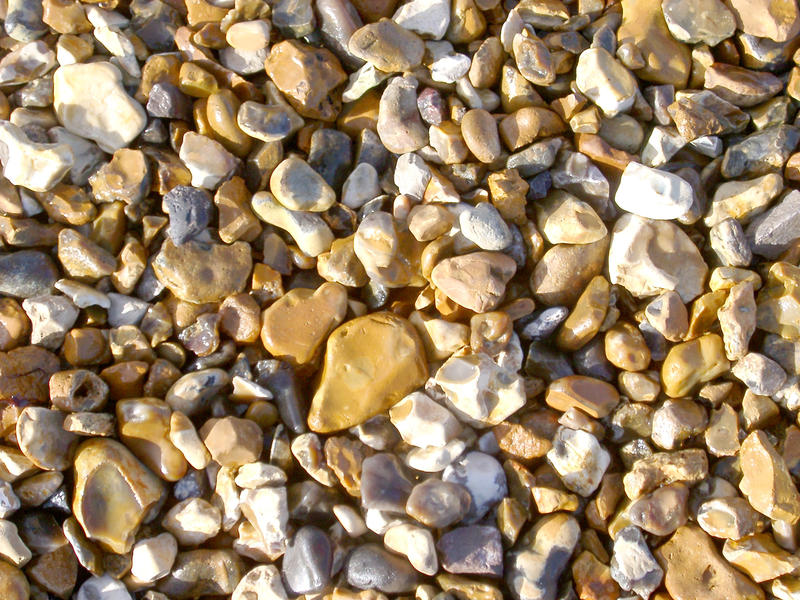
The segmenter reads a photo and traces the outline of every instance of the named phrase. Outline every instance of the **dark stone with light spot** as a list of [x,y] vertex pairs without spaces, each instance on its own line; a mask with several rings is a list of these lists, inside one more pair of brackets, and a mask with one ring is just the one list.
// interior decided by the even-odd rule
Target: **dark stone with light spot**
[[468,575],[480,575],[494,577],[501,577],[503,573],[503,551],[500,532],[496,527],[474,525],[456,528],[442,535],[437,544],[437,548],[440,554],[442,567],[450,573]]
[[169,216],[169,224],[167,233],[175,245],[181,245],[203,232],[208,225],[211,217],[212,201],[210,194],[202,189],[182,185],[175,187],[165,194],[162,201],[162,208]]
[[352,551],[347,560],[344,571],[348,584],[359,589],[374,589],[387,594],[395,594],[412,592],[419,583],[419,576],[405,558],[391,554],[376,544],[364,544]]
[[331,579],[331,571],[333,555],[331,542],[328,537],[321,529],[309,525],[299,529],[288,545],[282,561],[282,576],[288,591],[292,594],[309,594],[319,592],[325,588]]
[[12,38],[21,42],[30,42],[42,36],[48,31],[48,27],[44,25],[42,20],[43,10],[41,2],[34,0],[8,0],[4,24],[5,32]]

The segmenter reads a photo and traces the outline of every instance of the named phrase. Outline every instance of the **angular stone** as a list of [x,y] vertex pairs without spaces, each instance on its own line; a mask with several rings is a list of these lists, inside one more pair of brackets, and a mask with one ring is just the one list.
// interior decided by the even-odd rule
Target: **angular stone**
[[741,176],[752,177],[761,175],[782,169],[800,140],[800,131],[796,127],[781,124],[752,133],[739,142],[731,145],[726,149],[721,167],[721,174],[727,178],[733,178]]
[[92,439],[81,444],[76,451],[74,460],[75,478],[75,489],[72,507],[75,515],[87,536],[112,552],[125,553],[132,548],[136,531],[148,512],[159,504],[164,492],[161,482],[149,471],[119,442],[103,439]]
[[382,412],[423,383],[428,376],[423,346],[413,326],[405,320],[390,313],[374,313],[345,323],[332,332],[327,343],[321,380],[312,400],[308,421],[312,430],[321,433],[336,431],[357,425]]
[[111,153],[127,145],[145,128],[146,118],[144,109],[127,94],[122,85],[122,75],[117,67],[108,62],[97,62],[88,64],[73,64],[60,67],[53,76],[54,88],[54,108],[59,120],[69,132],[94,140],[102,150]]
[[439,565],[433,537],[430,531],[418,526],[407,524],[401,524],[390,527],[384,535],[384,544],[386,548],[405,556],[416,570],[426,575],[432,576],[437,573]]
[[732,13],[720,0],[667,0],[661,3],[667,26],[670,32],[677,40],[692,44],[701,42],[713,47],[734,34],[736,27],[736,22]]
[[178,553],[171,573],[159,582],[157,589],[175,600],[185,600],[204,596],[227,595],[233,592],[245,572],[244,564],[237,554],[233,550],[202,549]]
[[743,574],[731,566],[720,556],[713,543],[711,538],[695,525],[687,524],[677,530],[669,540],[655,551],[655,555],[664,570],[664,582],[668,592],[676,600],[688,600],[701,597],[711,600],[727,600],[734,598],[745,600],[763,600],[764,595],[760,588],[755,585]]
[[181,300],[194,303],[215,302],[221,301],[226,297],[243,290],[252,269],[251,249],[249,245],[243,242],[227,245],[190,241],[180,246],[174,245],[171,240],[165,240],[152,263],[156,278]]
[[602,477],[610,463],[610,455],[600,444],[595,436],[582,430],[576,430],[560,427],[553,441],[553,447],[547,454],[547,458],[559,475],[565,486],[572,491],[586,497],[590,496],[600,483]]
[[625,211],[650,219],[669,220],[682,218],[688,212],[695,200],[694,193],[688,182],[676,175],[648,167],[632,161],[624,170],[614,199],[616,204]]
[[451,573],[459,574],[501,577],[503,573],[503,551],[501,542],[500,531],[494,527],[474,525],[452,529],[440,537],[436,547],[440,551],[442,568]]
[[669,222],[652,220],[630,214],[621,217],[615,225],[609,251],[609,270],[612,282],[622,285],[636,297],[645,297],[674,289],[686,303],[702,293],[708,269],[696,246],[680,228]]
[[619,394],[614,386],[595,378],[578,375],[573,375],[557,379],[548,386],[545,398],[547,405],[557,410],[565,412],[572,408],[577,408],[594,418],[600,419],[609,415],[619,402]]
[[442,477],[443,481],[462,485],[470,493],[471,501],[468,511],[464,518],[466,523],[473,523],[478,521],[504,497],[508,494],[506,477],[501,464],[493,457],[480,451],[472,451],[462,456],[448,466],[444,471]]
[[505,292],[505,286],[516,271],[516,263],[506,255],[495,252],[481,251],[442,260],[434,268],[431,274],[432,282],[449,298],[461,306],[480,313],[492,310],[498,306]]
[[730,0],[730,6],[737,20],[737,24],[745,33],[753,36],[769,38],[777,42],[783,42],[794,38],[800,31],[800,12],[795,3],[785,3],[774,0],[757,0],[753,2],[746,0]]
[[611,576],[625,591],[632,591],[641,597],[647,599],[660,584],[664,573],[656,562],[647,545],[641,530],[633,526],[628,526],[620,531],[614,540],[613,554],[611,562]]
[[404,398],[390,409],[389,414],[391,421],[406,442],[414,446],[422,448],[431,446],[443,447],[458,435],[461,430],[461,426],[451,412],[435,402],[422,392],[414,392]]
[[384,18],[375,23],[370,23],[355,31],[349,39],[348,48],[351,54],[374,65],[378,69],[387,73],[410,71],[421,63],[425,48],[424,43],[417,35],[392,20]]
[[755,511],[745,499],[738,497],[711,498],[699,506],[697,514],[697,522],[704,531],[713,537],[735,540],[760,532],[765,527],[765,519]]
[[774,448],[763,431],[755,431],[749,435],[742,444],[740,452],[740,460],[743,477],[739,485],[742,492],[754,508],[770,518],[795,523],[800,519],[800,496],[783,459]]
[[725,559],[733,565],[744,571],[755,581],[759,583],[775,579],[781,576],[795,572],[800,566],[800,559],[777,545],[772,535],[768,534],[756,534],[740,540],[726,540],[722,552]]
[[24,130],[10,122],[0,122],[0,159],[3,165],[3,176],[12,183],[37,192],[44,192],[54,187],[72,168],[75,160],[72,149],[65,143],[38,143],[30,139]]
[[691,484],[701,481],[708,476],[708,462],[705,452],[700,449],[689,449],[670,452],[656,453],[638,460],[633,465],[631,469],[623,478],[625,492],[629,499],[634,499],[662,485],[681,481]]
[[789,248],[798,237],[797,232],[800,225],[800,192],[793,190],[777,204],[768,209],[765,213],[754,219],[745,232],[753,252],[771,259],[776,259]]

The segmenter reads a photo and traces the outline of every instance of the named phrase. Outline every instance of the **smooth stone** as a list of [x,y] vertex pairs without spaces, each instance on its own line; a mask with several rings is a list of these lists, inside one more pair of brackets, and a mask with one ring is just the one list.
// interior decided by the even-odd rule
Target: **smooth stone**
[[78,437],[64,430],[63,425],[65,414],[57,410],[52,410],[42,407],[29,406],[22,410],[16,424],[16,435],[20,449],[26,457],[38,467],[45,470],[54,471],[62,471],[70,467]]
[[694,193],[690,184],[677,175],[656,169],[631,161],[623,172],[614,200],[619,207],[626,211],[646,218],[664,220],[680,219],[688,212],[695,200]]
[[502,300],[506,285],[516,271],[516,263],[509,256],[496,252],[481,251],[445,259],[435,266],[431,274],[431,280],[443,293],[455,303],[480,313],[495,309]]
[[282,560],[282,575],[290,594],[311,594],[323,590],[330,581],[333,556],[333,549],[331,541],[321,529],[308,525],[300,528],[289,542]]
[[679,527],[685,524],[688,518],[687,509],[689,494],[689,488],[681,483],[674,483],[657,489],[633,502],[625,512],[625,516],[635,525],[647,532],[656,535],[668,535],[672,533]]
[[170,240],[165,240],[152,263],[156,278],[176,296],[182,300],[195,303],[218,302],[231,295],[243,290],[251,273],[252,263],[250,245],[244,242],[239,242],[229,245],[189,241],[178,247]]
[[406,559],[390,553],[375,544],[361,544],[351,551],[347,558],[344,568],[344,574],[349,585],[362,590],[376,590],[388,594],[399,594],[411,592],[415,589],[419,582],[419,575]]
[[374,65],[378,69],[385,72],[402,72],[411,70],[422,62],[425,46],[419,36],[390,19],[383,18],[377,22],[365,25],[354,32],[348,41],[348,48],[351,54]]
[[550,306],[573,306],[583,290],[590,281],[602,271],[608,249],[609,235],[605,237],[595,242],[584,244],[559,244],[550,248],[536,265],[530,279],[530,288],[536,300]]
[[591,205],[578,199],[566,192],[554,190],[542,201],[537,206],[537,224],[543,236],[552,244],[587,244],[599,241],[605,237],[608,232],[606,227]]
[[210,194],[204,190],[188,186],[178,185],[165,194],[162,200],[162,208],[169,216],[169,225],[166,233],[177,247],[204,232],[210,221],[211,215],[212,200]]
[[676,291],[686,303],[702,293],[708,269],[698,249],[687,235],[677,226],[667,221],[650,220],[630,213],[622,216],[615,224],[609,250],[609,271],[612,283],[620,284],[637,297],[647,297],[666,291]]
[[302,159],[292,156],[282,161],[275,169],[270,178],[270,190],[277,201],[289,210],[300,211],[322,212],[328,210],[336,201],[336,194],[323,178]]
[[170,386],[166,393],[165,400],[175,411],[179,411],[190,417],[205,409],[207,401],[230,383],[230,378],[225,370],[215,368],[207,368],[198,370],[181,375]]
[[562,412],[575,408],[579,409],[593,418],[603,418],[609,415],[619,402],[619,394],[614,386],[595,378],[579,375],[572,375],[557,379],[550,383],[547,389],[545,399],[547,405]]
[[582,52],[579,56],[576,68],[576,85],[581,92],[603,110],[607,116],[612,117],[632,107],[638,87],[635,79],[629,71],[604,48],[591,48]]
[[74,466],[75,472],[75,489],[72,509],[87,536],[112,552],[123,553],[130,551],[134,542],[135,534],[148,512],[158,505],[163,498],[164,489],[162,483],[148,470],[119,442],[106,439],[92,439],[81,444],[75,452]]
[[704,87],[723,99],[739,107],[751,107],[762,103],[778,93],[781,89],[782,85],[779,79],[770,73],[756,71],[733,65],[716,62],[706,67],[704,75]]
[[640,79],[658,84],[673,84],[678,90],[686,87],[691,67],[691,55],[688,47],[674,39],[670,33],[663,15],[661,0],[623,0],[622,5],[622,20],[617,33],[617,40],[620,45],[631,43],[639,50],[645,63],[644,67],[637,69],[636,74]]
[[427,527],[442,529],[459,522],[466,516],[472,501],[469,491],[462,485],[433,478],[415,485],[408,497],[405,509],[409,515]]
[[640,528],[629,526],[620,531],[614,540],[613,553],[611,563],[611,577],[625,590],[634,592],[643,598],[648,598],[659,585],[663,576],[663,571],[651,554]]
[[17,298],[28,298],[47,294],[52,291],[53,287],[59,276],[56,268],[49,256],[39,251],[33,250],[22,250],[0,256],[0,293],[6,295]]
[[152,398],[119,400],[116,405],[117,427],[120,438],[126,445],[147,467],[167,481],[177,481],[186,474],[187,464],[183,455],[169,440],[169,433],[171,409],[166,402]]
[[178,549],[177,540],[170,534],[165,532],[154,537],[139,540],[133,547],[131,562],[131,574],[139,580],[145,582],[153,582],[169,574],[174,562]]
[[214,536],[220,531],[221,523],[221,512],[219,508],[200,498],[193,497],[180,501],[168,510],[161,521],[162,526],[175,537],[181,546],[193,546],[201,544]]
[[56,63],[55,53],[43,41],[39,40],[24,44],[5,54],[0,63],[0,85],[6,86],[27,83],[43,75],[52,69]]
[[[352,171],[345,181],[342,187],[341,202],[346,206],[355,210],[360,208],[369,201],[381,195],[382,191],[380,187],[378,173],[375,167],[368,163],[364,162],[358,164]],[[397,178],[397,172],[395,172],[395,178]]]
[[108,600],[132,600],[132,596],[127,589],[124,583],[114,578],[107,574],[100,576],[92,576],[85,581],[78,590],[75,600],[93,600],[97,599]]
[[377,132],[384,146],[391,152],[398,154],[403,154],[419,150],[428,143],[428,131],[421,119],[417,105],[417,90],[418,82],[416,78],[409,76],[391,78],[380,98],[377,126]]
[[556,600],[559,579],[567,566],[568,561],[580,538],[580,526],[575,518],[563,512],[541,517],[510,553],[506,561],[505,578],[513,598],[517,600]]
[[237,124],[241,130],[249,136],[267,142],[280,141],[286,138],[296,129],[302,128],[303,121],[295,112],[279,105],[266,105],[252,101],[244,101],[237,111]]
[[671,34],[679,41],[691,44],[701,42],[713,47],[734,34],[736,29],[736,22],[732,13],[720,0],[663,0],[662,7],[665,20]]
[[413,392],[392,407],[389,412],[390,421],[396,427],[404,441],[414,446],[422,448],[433,446],[442,448],[459,435],[461,426],[453,414],[422,392]]
[[30,139],[23,130],[10,122],[0,120],[0,160],[3,165],[3,176],[12,183],[36,192],[44,192],[54,187],[72,168],[75,160],[72,149],[65,143],[38,143]]
[[80,312],[65,296],[43,295],[25,299],[22,303],[22,307],[27,315],[31,323],[31,343],[55,350],[63,343],[66,333],[75,323]]
[[106,62],[66,65],[59,68],[53,76],[54,86],[54,108],[59,120],[68,131],[77,135],[91,139],[103,150],[110,153],[128,145],[146,126],[146,115],[144,109],[127,94],[122,85],[122,75],[118,68]]
[[384,543],[385,547],[399,554],[406,556],[414,568],[421,573],[431,576],[436,574],[439,566],[433,536],[430,531],[418,526],[408,524],[393,525],[384,533]]
[[701,504],[697,513],[697,523],[704,531],[713,537],[736,540],[758,533],[765,525],[765,518],[755,511],[745,499],[740,497],[710,498]]
[[471,504],[464,518],[465,523],[474,523],[478,521],[502,499],[508,492],[506,476],[500,463],[493,457],[482,452],[471,451],[457,459],[445,469],[442,475],[443,481],[461,485],[469,492],[471,499]]
[[321,216],[315,213],[299,211],[291,211],[278,202],[269,192],[257,192],[252,199],[252,209],[259,219],[286,231],[291,235],[302,252],[312,257],[316,257],[330,250],[334,240],[334,236],[329,226]]
[[391,313],[379,312],[351,320],[338,327],[328,338],[321,379],[312,399],[308,420],[311,429],[319,433],[327,433],[355,426],[384,411],[423,383],[428,375],[423,346],[413,326],[405,320]]
[[664,584],[671,597],[677,600],[688,600],[701,597],[711,600],[727,600],[734,598],[745,600],[763,600],[764,593],[743,574],[734,568],[720,556],[710,537],[701,530],[698,526],[687,524],[677,530],[669,540],[655,551],[655,556],[664,571]]

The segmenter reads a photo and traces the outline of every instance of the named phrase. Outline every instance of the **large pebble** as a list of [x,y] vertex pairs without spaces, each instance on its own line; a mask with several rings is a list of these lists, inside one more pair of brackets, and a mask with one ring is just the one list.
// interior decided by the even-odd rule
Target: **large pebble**
[[501,577],[503,572],[503,550],[500,533],[497,527],[473,525],[453,529],[442,535],[437,543],[437,548],[440,552],[442,567],[449,573],[495,577]]
[[661,4],[665,20],[670,32],[677,40],[691,44],[702,42],[712,47],[733,35],[736,28],[736,23],[733,15],[720,0],[666,0]]
[[659,585],[663,576],[663,571],[656,562],[651,553],[640,529],[633,526],[629,526],[620,531],[614,540],[613,553],[611,564],[611,576],[624,590],[634,592],[643,598],[648,598]]
[[690,184],[677,175],[656,169],[631,161],[623,172],[614,200],[619,207],[626,211],[645,218],[664,220],[679,219],[687,213],[695,201],[694,193]]
[[611,282],[622,285],[636,297],[645,297],[672,290],[677,292],[686,303],[702,293],[708,268],[694,243],[678,226],[670,222],[647,219],[637,215],[629,214],[621,217],[614,226],[608,259]]
[[378,69],[385,72],[397,72],[410,71],[421,63],[425,49],[423,41],[414,33],[403,27],[392,20],[384,18],[375,23],[370,23],[362,27],[353,33],[348,42],[348,48],[351,54],[374,65]]
[[493,205],[487,202],[481,202],[474,207],[463,211],[459,217],[459,224],[463,235],[483,250],[492,251],[501,251],[510,245],[513,238],[510,230],[498,211]]
[[96,62],[87,64],[73,64],[60,67],[53,76],[54,90],[54,108],[59,120],[69,132],[91,139],[103,150],[110,153],[128,145],[145,128],[146,116],[144,109],[126,93],[122,85],[122,75],[117,67],[107,62]]
[[581,92],[601,108],[607,116],[612,117],[632,107],[638,87],[635,78],[625,67],[606,50],[602,48],[591,48],[582,52],[579,56],[575,74],[577,87]]
[[473,523],[478,521],[508,493],[506,477],[501,464],[493,457],[480,451],[472,451],[459,458],[446,468],[442,476],[443,481],[462,485],[469,492],[471,499],[471,504],[464,518],[466,523]]
[[333,550],[331,542],[327,535],[319,528],[309,525],[301,528],[297,531],[287,546],[282,562],[282,568],[283,578],[290,593],[295,594],[309,594],[321,591],[330,581],[333,556]]
[[23,130],[9,121],[0,121],[0,159],[3,165],[3,176],[12,183],[37,192],[42,192],[52,189],[70,170],[74,163],[74,156],[71,148],[65,143],[38,143],[30,140]]
[[409,76],[391,78],[380,98],[377,126],[377,131],[384,146],[391,152],[398,154],[413,152],[420,149],[428,143],[428,131],[421,119],[417,105],[417,90],[418,82],[416,78]]
[[599,485],[604,474],[610,463],[610,456],[606,449],[602,447],[595,436],[582,430],[575,430],[561,427],[553,440],[553,447],[547,454],[548,459],[558,473],[567,488],[583,496],[590,496]]
[[509,256],[495,252],[482,251],[446,259],[436,265],[431,274],[432,281],[446,296],[458,304],[476,312],[484,312],[492,310],[498,306],[505,293],[505,286],[516,271],[516,263]]
[[770,208],[763,214],[755,218],[745,231],[746,236],[753,252],[771,259],[777,259],[783,252],[787,250],[798,237],[797,231],[800,226],[800,192],[793,190],[777,204]]
[[390,553],[375,544],[361,544],[351,551],[345,564],[344,571],[347,581],[353,587],[364,590],[376,590],[389,594],[399,594],[411,592],[415,589],[419,581],[419,575],[406,559]]
[[277,201],[270,192],[257,192],[252,199],[252,208],[255,214],[263,221],[288,232],[295,241],[302,252],[312,257],[316,257],[330,249],[334,241],[334,236],[330,228],[321,216],[315,213],[290,210]]
[[58,271],[48,255],[36,250],[21,250],[8,254],[0,255],[0,294],[18,298],[26,298],[48,294],[58,279]]

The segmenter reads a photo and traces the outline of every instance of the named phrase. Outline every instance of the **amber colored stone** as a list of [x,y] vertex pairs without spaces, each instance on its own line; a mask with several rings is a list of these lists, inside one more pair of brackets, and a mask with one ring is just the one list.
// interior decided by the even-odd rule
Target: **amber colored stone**
[[500,135],[509,150],[513,151],[529,144],[538,139],[552,136],[566,131],[566,125],[556,113],[546,108],[534,106],[519,109],[501,120],[499,126]]
[[704,294],[693,301],[689,317],[689,327],[688,332],[685,337],[687,340],[695,338],[710,330],[713,324],[717,319],[717,312],[723,305],[728,295],[727,290],[718,290]]
[[594,418],[602,418],[606,416],[615,408],[619,401],[619,394],[614,386],[601,380],[590,377],[578,375],[572,375],[554,380],[548,387],[544,401],[551,407],[564,412],[572,408],[578,408]]
[[580,600],[616,600],[620,594],[619,585],[612,579],[608,565],[604,564],[597,559],[594,554],[588,551],[582,551],[572,564],[571,568],[573,580]]
[[422,343],[412,324],[392,313],[378,312],[346,322],[333,331],[327,342],[321,379],[312,399],[308,420],[311,429],[322,434],[355,426],[387,409],[426,380],[428,375],[425,355]]
[[100,372],[100,377],[108,384],[111,398],[120,400],[126,398],[132,398],[142,396],[144,383],[149,367],[149,363],[142,361],[125,361],[113,365],[104,369]]
[[262,231],[261,224],[250,208],[249,203],[251,195],[242,178],[238,176],[234,176],[219,187],[215,193],[214,200],[218,213],[219,237],[226,243],[231,243],[240,239],[247,242],[253,242]]
[[29,600],[30,596],[30,586],[26,577],[21,570],[5,561],[0,561],[0,596],[6,600]]
[[793,524],[800,520],[800,496],[783,459],[774,448],[763,431],[755,431],[748,436],[741,445],[740,454],[740,461],[743,476],[739,486],[748,501],[756,510],[773,519],[786,521]]
[[610,284],[602,275],[598,275],[590,281],[578,299],[574,308],[560,327],[555,337],[555,341],[559,348],[568,351],[578,350],[591,340],[599,331],[607,312],[610,300]]
[[101,439],[92,439],[81,444],[76,451],[74,463],[75,477],[75,488],[72,505],[74,514],[88,537],[96,541],[111,552],[124,553],[131,549],[139,526],[149,510],[161,501],[164,489],[159,479],[143,466],[125,446],[113,440]]
[[622,321],[618,321],[605,333],[605,354],[609,361],[618,368],[629,371],[640,371],[646,369],[650,362],[650,351],[639,329],[632,324]]
[[712,333],[704,335],[694,340],[677,344],[670,349],[662,365],[662,382],[665,393],[671,397],[680,397],[686,395],[696,386],[711,380],[728,370],[730,364],[725,355],[723,342],[720,336]]
[[347,291],[341,284],[327,282],[315,290],[304,288],[298,288],[291,290],[264,311],[262,321],[261,340],[267,350],[276,357],[285,359],[295,365],[303,365],[313,361],[329,333],[343,321],[347,310]]
[[147,467],[167,481],[177,481],[186,473],[187,464],[183,455],[171,442],[169,438],[171,409],[166,402],[153,398],[140,398],[119,401],[116,405],[117,427],[120,438],[126,445]]
[[542,457],[553,447],[550,441],[533,430],[521,424],[513,423],[505,421],[495,426],[492,431],[500,449],[517,459],[524,461]]
[[46,403],[49,397],[48,380],[49,376],[59,370],[59,359],[52,353],[38,346],[24,346],[12,350],[6,353],[0,352],[0,398],[12,401],[22,405],[27,403],[42,404]]
[[97,365],[111,360],[111,354],[106,337],[103,334],[103,330],[90,327],[71,329],[66,335],[62,349],[64,357],[72,366],[79,367]]
[[63,600],[69,599],[77,582],[78,568],[78,562],[72,549],[67,543],[54,550],[36,557],[26,566],[25,571],[29,579],[37,586]]
[[278,88],[287,98],[292,107],[302,116],[327,121],[335,120],[340,110],[341,104],[340,93],[335,98],[332,91],[346,80],[346,75],[335,55],[325,48],[314,48],[296,40],[286,40],[272,46],[265,64],[266,72]]
[[776,262],[770,267],[766,282],[763,288],[759,293],[757,299],[757,325],[759,329],[778,334],[787,339],[796,341],[800,339],[800,268],[785,262]]
[[337,120],[337,127],[352,137],[358,136],[363,129],[368,129],[377,132],[377,127],[380,96],[376,91],[370,90],[355,101],[351,102],[345,104]]

